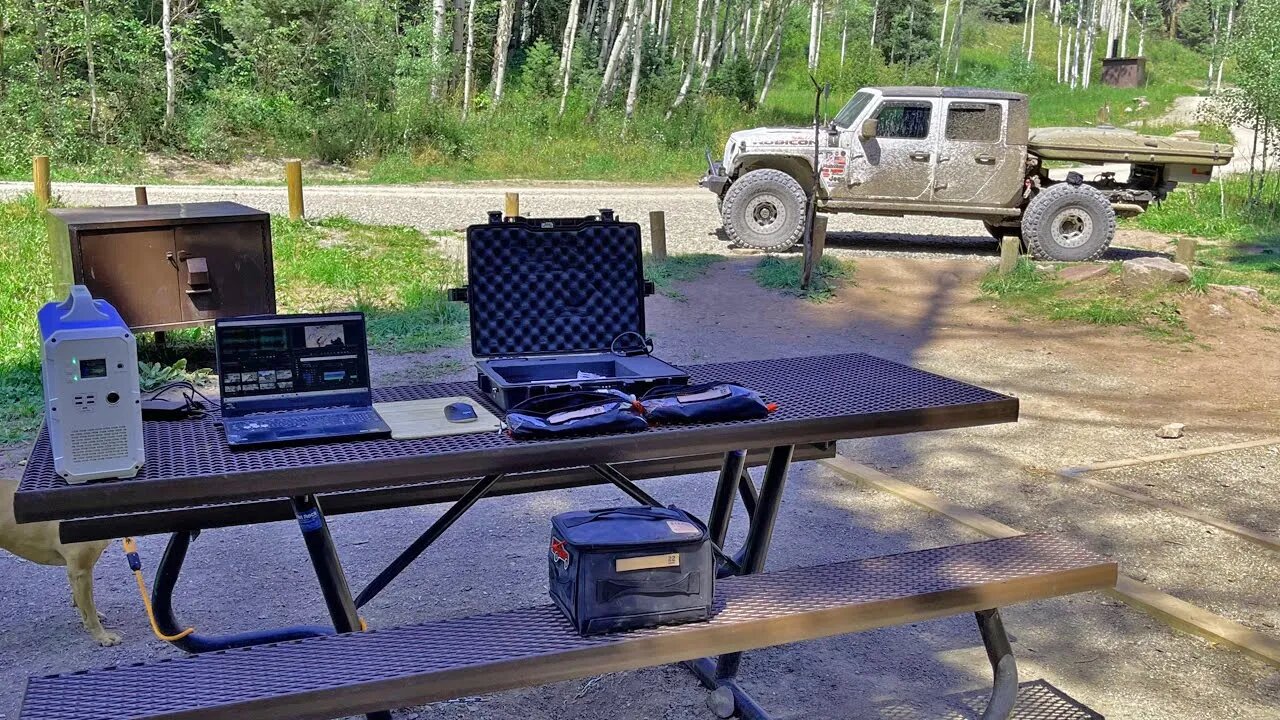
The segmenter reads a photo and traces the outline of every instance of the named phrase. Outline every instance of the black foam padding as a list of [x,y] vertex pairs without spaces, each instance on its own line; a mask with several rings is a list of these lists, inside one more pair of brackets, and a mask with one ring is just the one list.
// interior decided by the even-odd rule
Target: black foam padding
[[644,287],[640,225],[592,218],[577,221],[512,218],[505,221],[470,226],[467,233],[468,286],[473,354],[478,357],[512,356],[580,352],[607,352],[615,338],[626,332],[644,333]]

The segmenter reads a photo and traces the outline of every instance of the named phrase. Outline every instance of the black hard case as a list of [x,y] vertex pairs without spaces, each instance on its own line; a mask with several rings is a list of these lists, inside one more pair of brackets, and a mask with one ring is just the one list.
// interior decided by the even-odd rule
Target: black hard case
[[[615,388],[639,395],[655,386],[687,383],[687,373],[649,354],[626,356],[612,352],[616,339],[618,348],[636,348],[645,332],[644,299],[653,289],[644,279],[640,226],[617,220],[611,210],[604,209],[597,217],[537,219],[490,214],[488,222],[467,228],[468,287],[452,291],[451,298],[469,303],[472,352],[478,359],[478,384],[501,408],[508,409],[529,397],[566,390]],[[602,377],[579,380],[580,372]]]

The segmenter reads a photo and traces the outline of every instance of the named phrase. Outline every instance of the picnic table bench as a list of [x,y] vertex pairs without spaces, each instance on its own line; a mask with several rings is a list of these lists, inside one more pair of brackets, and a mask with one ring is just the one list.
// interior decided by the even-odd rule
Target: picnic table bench
[[[360,713],[387,718],[386,709],[681,661],[712,691],[709,704],[720,717],[768,718],[767,712],[735,681],[742,651],[974,611],[994,674],[993,690],[983,718],[1008,718],[1017,692],[1017,669],[998,609],[1010,604],[1113,586],[1116,564],[1059,538],[1031,535],[812,567],[763,572],[791,461],[832,455],[835,440],[1016,421],[1017,399],[868,355],[852,354],[688,367],[694,381],[729,380],[757,389],[781,406],[769,419],[652,429],[640,433],[519,442],[497,432],[407,441],[377,440],[232,452],[226,445],[216,418],[145,425],[147,463],[135,479],[68,486],[53,473],[47,434],[37,440],[14,502],[18,521],[60,520],[64,541],[170,531],[170,544],[157,570],[154,599],[162,632],[181,629],[173,610],[173,591],[191,540],[200,529],[296,518],[334,626],[289,628],[227,636],[193,635],[174,643],[196,655],[160,662],[29,679],[21,717],[33,720],[111,718],[328,718]],[[737,495],[750,518],[743,547],[723,559],[712,621],[583,638],[549,605],[363,632],[356,609],[381,591],[482,497],[611,482],[640,502],[657,503],[634,479],[706,471],[719,469],[708,524],[713,541],[723,547]],[[326,514],[449,501],[454,504],[360,593],[353,598],[328,529]],[[466,395],[491,408],[473,383],[441,383],[374,391],[377,402]],[[766,468],[758,485],[746,468],[763,461]]]

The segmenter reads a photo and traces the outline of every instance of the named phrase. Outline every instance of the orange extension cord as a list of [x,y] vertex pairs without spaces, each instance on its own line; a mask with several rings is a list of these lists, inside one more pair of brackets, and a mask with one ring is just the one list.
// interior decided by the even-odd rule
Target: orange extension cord
[[142,568],[136,541],[131,537],[125,537],[122,542],[130,568],[134,574],[144,608],[150,623],[151,628],[156,637],[167,642],[173,642],[186,637],[195,632],[195,628],[190,627],[174,635],[166,635],[160,629],[156,621],[153,609],[142,573]]

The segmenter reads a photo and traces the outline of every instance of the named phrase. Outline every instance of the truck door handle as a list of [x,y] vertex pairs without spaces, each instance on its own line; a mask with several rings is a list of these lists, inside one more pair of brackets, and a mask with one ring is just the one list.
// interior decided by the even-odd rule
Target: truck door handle
[[996,161],[996,157],[989,155],[983,154],[975,157],[975,161],[980,164],[994,164]]
[[930,159],[932,153],[926,152],[912,152],[909,156],[912,160],[919,161],[926,161]]

